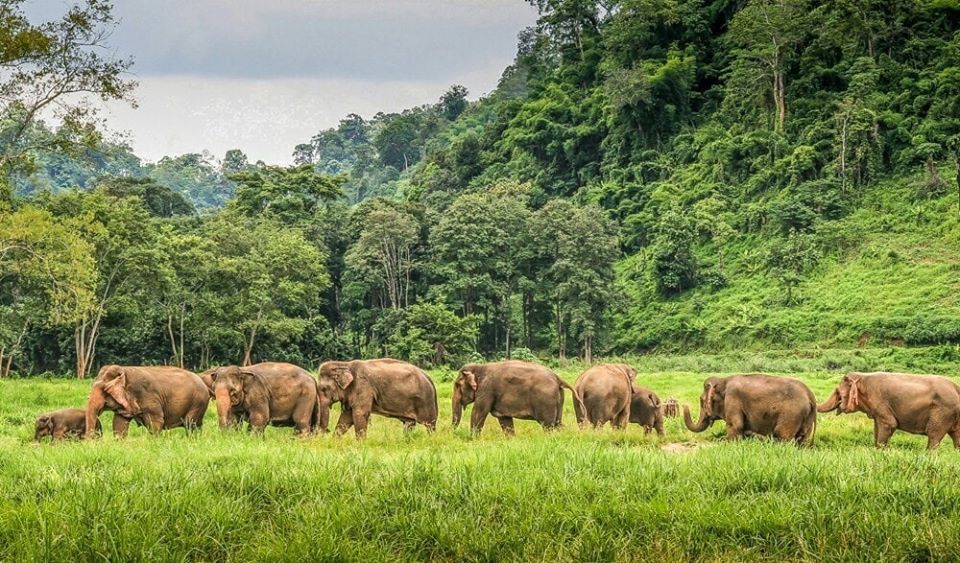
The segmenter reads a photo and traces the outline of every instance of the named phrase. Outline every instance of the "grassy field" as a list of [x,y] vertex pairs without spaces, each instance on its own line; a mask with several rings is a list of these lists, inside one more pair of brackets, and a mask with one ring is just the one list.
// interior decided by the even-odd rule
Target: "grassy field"
[[[734,560],[955,560],[960,558],[960,456],[947,441],[938,453],[926,453],[925,438],[898,433],[887,450],[874,450],[870,422],[863,416],[822,416],[812,450],[754,440],[737,443],[722,443],[722,422],[700,436],[686,430],[679,419],[667,419],[667,436],[661,442],[634,426],[625,432],[576,430],[568,393],[565,430],[547,434],[532,422],[517,422],[517,438],[506,438],[494,422],[474,441],[466,429],[450,429],[449,372],[433,372],[441,395],[441,420],[436,435],[420,429],[405,437],[398,422],[375,417],[367,441],[325,436],[297,439],[286,429],[269,429],[264,438],[218,431],[211,407],[202,433],[187,436],[179,429],[155,438],[135,427],[128,439],[36,445],[30,442],[34,417],[38,412],[83,404],[89,383],[63,379],[0,380],[0,560],[87,561],[359,560],[378,561],[457,560],[481,561]],[[639,375],[638,381],[667,396],[695,402],[705,373],[658,371]],[[814,371],[800,375],[822,399],[839,378],[839,371]],[[734,359],[676,358],[675,365],[725,364]],[[579,368],[570,365],[561,374],[571,381]],[[638,361],[638,365],[671,363],[663,358]]]

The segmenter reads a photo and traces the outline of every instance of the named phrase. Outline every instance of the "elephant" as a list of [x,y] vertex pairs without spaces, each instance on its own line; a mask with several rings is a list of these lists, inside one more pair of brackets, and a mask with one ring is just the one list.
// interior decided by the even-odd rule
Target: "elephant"
[[630,413],[633,381],[637,374],[636,370],[625,364],[603,364],[590,367],[577,378],[574,388],[580,396],[585,409],[581,410],[575,401],[575,410],[578,422],[582,425],[589,421],[597,429],[609,422],[617,429],[625,428],[630,418]]
[[825,401],[818,406],[818,412],[838,411],[836,414],[862,412],[874,421],[874,442],[877,447],[885,447],[895,430],[899,429],[914,434],[926,435],[928,439],[927,449],[936,449],[946,435],[950,435],[956,448],[960,448],[960,387],[951,380],[941,376],[922,376],[898,373],[876,372],[872,373],[850,372],[843,377],[839,384]]
[[563,388],[570,389],[574,397],[575,407],[586,413],[586,408],[578,391],[546,367],[523,361],[510,360],[484,364],[467,364],[461,368],[453,389],[453,426],[458,427],[464,406],[474,403],[471,419],[471,433],[476,436],[482,431],[486,418],[490,414],[497,418],[504,432],[509,435],[515,434],[513,419],[534,420],[540,423],[542,427],[549,430],[561,426],[564,397]]
[[341,436],[353,425],[356,438],[361,439],[365,438],[371,413],[402,420],[405,432],[412,430],[417,423],[424,425],[429,433],[435,431],[438,414],[437,392],[434,382],[419,368],[406,362],[388,358],[379,359],[346,361],[327,361],[320,366],[317,381],[319,400],[318,427],[324,432],[328,430],[330,406],[338,401],[341,405],[341,414],[335,428],[336,435]]
[[[43,438],[49,435],[53,442],[67,438],[82,438],[85,433],[85,410],[76,408],[67,408],[43,414],[36,419],[34,441],[38,442]],[[97,420],[95,430],[98,435],[103,431],[99,420]]]
[[684,405],[684,420],[688,429],[695,432],[704,432],[715,420],[724,420],[727,426],[726,437],[732,439],[754,435],[769,436],[782,441],[793,440],[799,445],[812,444],[816,426],[816,404],[814,395],[804,383],[796,379],[760,374],[748,374],[725,377],[711,377],[704,382],[699,422],[694,423],[691,418],[689,406]]
[[629,415],[629,422],[641,425],[645,430],[645,434],[649,434],[651,430],[656,430],[658,437],[664,437],[664,410],[662,409],[660,399],[656,393],[646,388],[634,385],[632,388],[632,394]]
[[294,364],[279,362],[264,362],[244,367],[232,365],[217,368],[208,374],[213,385],[211,390],[217,405],[218,421],[221,428],[231,428],[247,420],[249,430],[256,433],[262,433],[267,425],[293,427],[298,435],[308,434],[315,430],[318,410],[318,399],[316,381],[309,372]]
[[183,427],[189,431],[201,427],[210,396],[206,386],[196,374],[181,368],[165,366],[156,367],[107,365],[100,370],[92,385],[85,412],[85,437],[92,437],[98,426],[98,417],[105,410],[114,411],[113,430],[115,437],[125,437],[132,420],[146,427],[155,434],[164,429]]

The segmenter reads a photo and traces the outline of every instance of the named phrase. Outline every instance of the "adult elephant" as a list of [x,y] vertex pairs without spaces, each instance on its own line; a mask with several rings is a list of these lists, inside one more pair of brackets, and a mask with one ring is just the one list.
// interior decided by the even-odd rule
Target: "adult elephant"
[[244,367],[232,366],[220,367],[208,373],[212,384],[212,392],[217,404],[218,420],[221,428],[228,428],[248,420],[250,431],[261,433],[267,425],[293,427],[298,435],[310,433],[314,428],[318,412],[318,398],[316,382],[309,372],[294,364],[279,362],[264,362]]
[[664,436],[664,412],[661,406],[660,400],[657,394],[651,390],[643,387],[633,386],[632,391],[631,402],[629,414],[629,422],[638,424],[645,429],[645,434],[649,434],[650,430],[655,430],[660,438]]
[[570,389],[574,397],[575,407],[585,411],[585,407],[577,390],[564,381],[548,368],[528,362],[511,360],[484,364],[467,364],[461,368],[453,389],[453,425],[458,427],[464,406],[474,403],[471,419],[471,430],[473,434],[480,434],[488,415],[496,416],[505,434],[514,434],[514,419],[535,420],[546,429],[553,429],[561,425],[564,396],[563,388]]
[[814,395],[804,383],[796,379],[759,374],[710,377],[704,382],[699,422],[694,423],[691,418],[689,406],[684,405],[684,418],[687,428],[695,432],[704,432],[715,420],[724,420],[727,426],[726,435],[728,439],[735,439],[745,436],[755,435],[770,436],[779,440],[794,440],[800,445],[812,442],[816,424],[817,407]]
[[636,370],[625,364],[601,364],[589,368],[577,378],[574,388],[582,399],[583,409],[575,402],[575,410],[578,422],[582,425],[589,422],[597,429],[609,422],[616,428],[625,428],[630,418],[630,414],[633,382],[637,374]]
[[342,411],[335,430],[337,435],[342,435],[353,425],[358,440],[365,437],[371,413],[401,420],[404,424],[404,431],[409,431],[418,423],[422,424],[431,432],[435,430],[438,415],[437,392],[433,381],[419,368],[409,363],[393,359],[386,358],[373,360],[327,361],[320,366],[317,384],[319,399],[318,427],[326,433],[328,427],[330,408],[333,403],[340,402]]
[[196,374],[180,368],[165,366],[156,367],[107,365],[102,368],[93,382],[85,410],[85,436],[90,439],[97,432],[99,415],[105,410],[114,411],[113,428],[114,436],[125,437],[131,421],[136,421],[154,433],[171,428],[184,427],[188,430],[201,427],[210,396],[206,386]]
[[874,443],[879,447],[886,445],[895,430],[900,429],[913,434],[927,435],[928,440],[927,449],[936,449],[946,435],[950,435],[956,448],[960,448],[960,386],[949,379],[939,376],[921,376],[898,373],[875,372],[871,373],[850,372],[844,376],[833,392],[818,408],[819,412],[855,413],[862,412],[874,420]]

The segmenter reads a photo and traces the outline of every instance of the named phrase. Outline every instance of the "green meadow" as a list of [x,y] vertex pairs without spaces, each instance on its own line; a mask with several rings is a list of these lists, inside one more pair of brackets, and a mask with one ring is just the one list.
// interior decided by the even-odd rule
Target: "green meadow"
[[[679,418],[668,419],[663,441],[633,425],[627,431],[577,429],[568,392],[564,430],[546,434],[535,423],[518,421],[516,438],[506,438],[495,423],[488,423],[480,439],[472,439],[467,428],[450,428],[450,371],[432,371],[440,393],[441,420],[432,436],[420,428],[405,436],[398,422],[374,417],[367,440],[359,444],[352,436],[295,438],[288,429],[270,428],[263,437],[218,430],[212,402],[202,431],[189,436],[179,429],[154,437],[138,427],[122,442],[108,434],[98,441],[32,444],[33,419],[39,412],[83,404],[90,381],[50,378],[0,380],[0,561],[244,561],[248,560],[435,561],[838,560],[953,560],[960,554],[960,455],[947,440],[938,452],[925,452],[925,438],[898,433],[886,450],[873,449],[871,423],[864,415],[821,415],[813,449],[758,440],[724,443],[722,422],[700,435],[687,431]],[[790,367],[804,371],[783,371],[806,381],[820,400],[831,390],[842,371],[860,361],[898,370],[944,352],[931,350],[830,351],[788,355],[654,356],[637,359],[638,383],[695,406],[707,367],[721,373]],[[571,363],[557,370],[571,382],[583,367]],[[108,429],[111,414],[101,417]]]

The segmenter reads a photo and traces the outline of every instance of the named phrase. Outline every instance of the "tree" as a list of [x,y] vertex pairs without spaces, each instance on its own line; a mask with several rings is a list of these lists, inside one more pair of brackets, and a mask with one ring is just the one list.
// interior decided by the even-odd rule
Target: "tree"
[[386,333],[385,344],[386,351],[391,357],[402,358],[424,367],[437,367],[445,365],[451,367],[462,365],[475,350],[478,318],[475,316],[459,317],[443,305],[436,303],[421,303],[383,317],[376,328]]
[[345,257],[345,263],[348,271],[367,272],[367,283],[373,282],[370,290],[378,292],[383,296],[380,300],[383,307],[397,310],[408,307],[410,300],[411,274],[417,266],[415,255],[419,240],[419,225],[413,216],[386,204],[378,204],[363,217],[359,237],[348,250]]
[[467,100],[468,91],[466,87],[456,84],[448,89],[441,97],[439,103],[439,107],[446,118],[451,121],[455,120],[465,111],[469,104]]
[[[787,82],[786,77],[789,65],[795,56],[798,45],[807,31],[809,24],[807,0],[750,0],[735,16],[730,25],[729,40],[734,47],[731,52],[733,58],[729,79],[731,87],[728,97],[732,102],[741,101],[747,107],[757,99],[757,93],[766,90],[775,109],[774,129],[780,132],[784,130],[787,117]],[[765,81],[768,88],[761,87]]]
[[465,195],[457,199],[445,212],[430,234],[430,245],[433,251],[434,274],[440,282],[434,289],[436,294],[450,304],[460,309],[463,315],[481,314],[487,327],[487,344],[499,349],[501,333],[507,350],[512,346],[512,297],[520,290],[531,256],[528,222],[531,217],[523,198],[516,194],[505,193],[495,188],[487,193]]
[[692,248],[696,235],[694,225],[682,211],[677,209],[669,209],[659,220],[652,258],[652,273],[657,290],[662,296],[669,297],[696,286],[697,264]]
[[811,234],[791,231],[786,238],[775,241],[769,251],[766,261],[767,270],[786,290],[786,303],[794,303],[794,290],[804,279],[804,275],[817,264],[820,258],[820,253]]
[[191,215],[195,213],[193,205],[182,195],[164,186],[149,178],[115,177],[103,178],[97,186],[107,195],[114,198],[122,198],[133,197],[138,198],[151,215],[158,217],[171,217],[179,215]]
[[401,171],[405,170],[420,159],[420,148],[417,143],[418,136],[417,125],[413,114],[396,115],[384,122],[374,142],[381,163],[387,166],[391,166]]
[[97,279],[92,246],[79,235],[76,222],[69,220],[58,220],[48,211],[30,205],[10,214],[0,213],[0,377],[7,376],[31,325],[69,326],[78,321],[95,301],[94,291]]
[[[41,151],[74,147],[79,144],[91,146],[99,140],[95,125],[96,108],[88,102],[91,95],[103,101],[130,100],[136,82],[124,79],[132,61],[103,55],[110,52],[105,44],[114,23],[111,3],[105,0],[87,0],[70,8],[60,20],[37,24],[31,23],[21,10],[25,0],[0,0],[0,148],[0,173],[5,174],[28,165],[31,158]],[[52,113],[61,125],[55,135],[47,137],[29,134],[40,117]]]
[[[215,159],[210,153],[190,153],[174,157],[163,157],[155,164],[147,166],[147,175],[158,183],[182,195],[198,208],[202,209],[221,208],[234,196],[234,186],[222,173]],[[234,157],[238,164],[244,158],[241,153]]]
[[206,289],[208,296],[202,303],[204,321],[218,326],[217,336],[240,346],[242,365],[251,365],[258,341],[268,337],[279,343],[288,342],[302,334],[308,327],[311,314],[321,303],[331,280],[326,269],[327,258],[324,252],[306,240],[300,230],[284,226],[274,221],[246,219],[226,214],[207,225],[207,236],[213,241],[216,259],[214,270],[208,274],[210,282]]
[[271,214],[290,224],[306,219],[318,210],[319,206],[342,196],[341,186],[347,178],[340,176],[329,176],[315,172],[311,163],[291,167],[265,166],[252,170],[231,175],[229,179],[237,183],[236,197],[231,203],[232,208],[247,216],[256,216],[262,213]]
[[247,170],[251,166],[247,156],[241,149],[229,149],[225,154],[221,162],[220,171],[224,177]]
[[584,361],[592,362],[595,341],[603,325],[603,316],[613,300],[613,265],[620,253],[617,225],[597,206],[578,207],[566,200],[553,200],[536,213],[532,231],[545,269],[542,273],[543,290],[554,305],[558,354],[565,359],[568,333],[572,332],[582,346]]
[[78,378],[84,378],[89,374],[96,356],[97,344],[102,332],[104,318],[113,311],[135,306],[140,302],[138,298],[155,279],[155,265],[161,261],[157,240],[157,230],[146,208],[135,198],[112,198],[102,189],[89,193],[69,192],[46,201],[46,207],[60,219],[73,221],[80,226],[80,235],[92,248],[97,271],[95,297],[76,319],[74,327],[75,371]]

